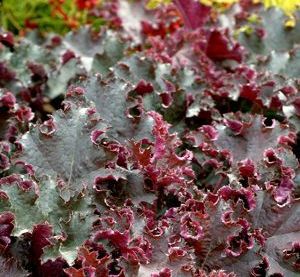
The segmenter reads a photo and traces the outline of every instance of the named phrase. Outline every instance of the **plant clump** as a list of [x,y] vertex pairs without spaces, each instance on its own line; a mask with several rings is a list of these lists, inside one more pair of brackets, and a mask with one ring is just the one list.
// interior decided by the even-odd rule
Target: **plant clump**
[[[295,27],[285,27],[286,15],[276,8],[267,9],[250,1],[240,1],[217,17],[211,7],[192,0],[177,0],[149,11],[144,1],[105,1],[105,8],[96,11],[106,15],[107,25],[99,30],[86,26],[65,35],[29,33],[24,37],[16,37],[1,29],[0,43],[0,276],[68,276],[72,277],[139,276],[163,277],[200,276],[217,277],[252,276],[297,276],[300,272],[300,190],[299,149],[300,115],[300,23],[297,12]],[[77,1],[81,9],[93,8],[94,1]]]

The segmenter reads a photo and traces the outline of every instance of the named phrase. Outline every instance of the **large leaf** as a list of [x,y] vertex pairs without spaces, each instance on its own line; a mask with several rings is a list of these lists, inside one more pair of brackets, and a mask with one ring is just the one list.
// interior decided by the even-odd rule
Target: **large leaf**
[[123,58],[125,49],[125,45],[124,41],[122,41],[116,36],[109,33],[108,33],[104,39],[103,44],[103,50],[98,52],[94,57],[92,68],[92,71],[100,73],[104,75],[108,73],[110,68],[116,64],[117,62]]
[[215,144],[222,149],[229,149],[233,157],[234,161],[243,160],[247,158],[251,159],[256,162],[263,158],[263,154],[266,149],[276,147],[278,144],[278,140],[280,136],[284,136],[288,135],[291,131],[285,126],[274,120],[273,121],[272,126],[266,126],[264,123],[264,118],[260,116],[254,116],[251,122],[248,126],[245,122],[240,134],[233,133],[236,131],[231,129],[227,125],[234,129],[233,124],[239,124],[243,125],[242,123],[235,122],[229,121],[226,126],[224,125],[217,125],[216,128],[219,134]]
[[67,107],[65,111],[61,110],[55,113],[53,117],[46,122],[37,126],[24,135],[20,141],[24,149],[22,156],[18,158],[26,163],[33,165],[37,175],[41,176],[46,174],[51,176],[55,179],[60,177],[64,183],[62,191],[66,192],[66,201],[72,195],[79,192],[85,186],[92,183],[96,175],[106,171],[105,167],[106,163],[115,157],[113,153],[101,146],[97,147],[91,140],[91,133],[95,130],[100,130],[105,131],[106,125],[99,119],[94,120],[93,116],[90,112],[92,107],[88,103],[76,103],[71,100],[66,103]]
[[121,78],[134,85],[137,92],[141,81],[144,82],[152,88],[150,92],[144,93],[140,92],[143,97],[143,105],[146,111],[155,110],[163,114],[165,120],[171,123],[178,123],[185,113],[185,102],[187,96],[185,92],[197,91],[198,87],[195,83],[196,76],[192,70],[187,68],[180,68],[176,69],[167,63],[153,63],[152,59],[144,57],[140,55],[132,55],[131,57],[121,60],[113,69],[113,73]]
[[85,197],[76,201],[72,202],[72,210],[69,215],[69,218],[66,218],[60,222],[62,230],[64,233],[65,238],[61,241],[56,242],[56,245],[45,248],[43,257],[42,258],[45,262],[49,259],[54,260],[60,257],[64,258],[70,266],[73,263],[77,256],[77,251],[80,246],[88,239],[92,230],[92,223],[96,220],[96,216],[93,215],[92,204],[90,198],[86,195]]
[[134,138],[138,140],[151,136],[152,124],[152,119],[141,110],[136,123],[134,119],[130,114],[130,108],[135,106],[138,104],[129,100],[129,94],[134,88],[133,86],[121,79],[114,77],[104,81],[99,75],[86,80],[81,84],[85,89],[87,98],[91,100],[95,103],[96,108],[100,115],[111,127],[109,131],[109,134],[116,139],[122,142],[126,139],[130,139]]
[[31,73],[27,67],[28,64],[31,63],[40,64],[44,66],[47,71],[51,70],[51,64],[56,63],[58,59],[47,49],[33,43],[28,40],[24,39],[20,44],[16,46],[14,52],[10,52],[6,49],[2,49],[1,56],[2,54],[2,58],[7,60],[11,69],[17,73],[17,77],[19,81],[26,85],[31,82],[30,77],[31,77]]
[[257,197],[257,208],[252,212],[253,220],[253,228],[262,228],[267,239],[264,247],[263,248],[263,254],[268,257],[270,264],[269,274],[280,273],[286,276],[297,276],[297,271],[299,275],[299,269],[292,265],[293,260],[285,259],[284,251],[291,250],[293,243],[299,241],[300,233],[300,222],[299,218],[300,208],[300,204],[298,200],[295,200],[290,206],[282,207],[277,206],[275,202],[268,193],[260,192]]
[[[277,8],[271,8],[267,10],[263,10],[257,15],[262,19],[258,23],[258,27],[262,28],[266,32],[265,36],[261,37],[255,32],[250,34],[242,33],[239,38],[242,44],[248,48],[251,52],[259,54],[269,54],[273,50],[278,52],[287,51],[291,49],[300,42],[300,37],[299,33],[300,27],[299,21],[296,21],[296,26],[292,28],[285,27],[285,22],[287,18],[283,11]],[[275,24],[276,28],[272,28]]]
[[61,67],[57,70],[53,72],[49,75],[47,96],[51,98],[52,99],[58,96],[64,95],[71,82],[75,82],[77,80],[81,77],[83,77],[87,75],[87,73],[80,61],[77,59],[71,59],[66,63],[61,65]]
[[[67,203],[60,197],[58,186],[55,181],[48,176],[44,176],[37,184],[31,180],[24,180],[20,177],[11,176],[10,179],[14,178],[14,181],[9,182],[9,179],[2,183],[1,190],[9,199],[1,201],[1,211],[11,211],[15,216],[15,224],[13,232],[13,236],[20,236],[25,233],[34,231],[35,226],[48,222],[53,231],[56,236],[63,238],[61,242],[59,239],[55,246],[48,246],[44,260],[51,259],[55,260],[59,257],[64,258],[71,265],[77,256],[77,247],[81,246],[89,237],[93,222],[96,218],[93,214],[93,210],[94,206],[91,202],[91,197],[88,195],[73,198]],[[34,247],[34,251],[41,251],[42,247],[36,250],[39,246]],[[44,246],[54,243],[54,239],[51,243],[43,243]],[[37,259],[40,257],[41,253],[35,258]]]
[[300,58],[300,50],[297,46],[288,52],[278,52],[272,51],[268,58],[266,62],[262,64],[259,64],[258,68],[262,70],[269,70],[273,73],[275,74],[279,74],[283,76],[285,76],[285,78],[296,78],[299,76],[300,72],[299,62]]
[[[120,39],[117,34],[110,31],[95,33],[90,29],[86,27],[82,27],[77,31],[68,33],[65,37],[62,42],[63,48],[68,49],[74,52],[76,56],[80,57],[83,64],[89,72],[92,68],[95,70],[99,69],[101,73],[106,73],[109,67],[113,65],[116,62],[123,56],[123,52],[125,48],[125,42]],[[95,63],[93,67],[94,59],[98,66]]]

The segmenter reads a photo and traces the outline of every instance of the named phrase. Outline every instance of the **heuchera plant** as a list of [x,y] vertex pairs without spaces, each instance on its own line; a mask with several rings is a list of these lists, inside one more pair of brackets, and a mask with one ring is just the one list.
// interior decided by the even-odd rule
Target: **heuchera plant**
[[242,1],[217,18],[211,8],[192,0],[179,0],[151,11],[147,10],[143,1],[111,0],[95,11],[105,16],[108,25],[99,31],[84,27],[63,37],[53,34],[42,36],[35,31],[22,38],[14,37],[11,33],[2,31],[0,35],[0,276],[55,276],[86,277],[127,276],[173,277],[296,276],[300,275],[300,173],[299,169],[300,93],[300,21],[292,28],[285,27],[286,15],[276,8],[266,10],[251,1]]

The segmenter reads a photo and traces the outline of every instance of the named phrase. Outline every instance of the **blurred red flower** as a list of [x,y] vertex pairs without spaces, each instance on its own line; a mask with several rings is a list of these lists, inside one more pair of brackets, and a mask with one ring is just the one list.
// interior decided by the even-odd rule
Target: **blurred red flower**
[[98,4],[98,0],[76,0],[76,4],[78,9],[80,10],[84,10],[84,9],[88,10],[93,8]]

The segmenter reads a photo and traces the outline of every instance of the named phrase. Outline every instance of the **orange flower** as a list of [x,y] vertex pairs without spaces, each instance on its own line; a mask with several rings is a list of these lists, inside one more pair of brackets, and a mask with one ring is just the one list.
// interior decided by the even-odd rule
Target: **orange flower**
[[78,9],[81,10],[89,10],[93,8],[98,4],[98,0],[76,0],[76,4]]

